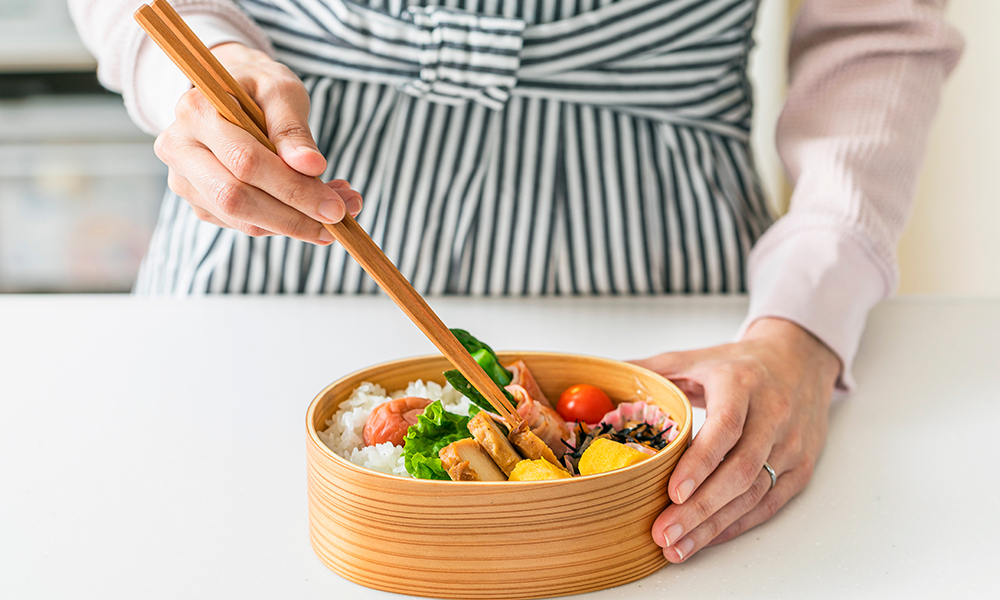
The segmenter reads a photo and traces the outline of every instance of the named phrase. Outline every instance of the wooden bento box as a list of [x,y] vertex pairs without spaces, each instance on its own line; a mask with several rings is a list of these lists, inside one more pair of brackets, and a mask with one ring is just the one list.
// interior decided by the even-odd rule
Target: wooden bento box
[[412,479],[383,474],[353,464],[330,451],[316,434],[362,381],[376,382],[391,392],[416,379],[444,382],[442,372],[452,367],[442,355],[417,357],[380,364],[349,374],[324,389],[310,405],[307,415],[308,492],[310,540],[317,555],[330,569],[348,580],[370,588],[405,594],[445,598],[507,599],[536,598],[587,592],[632,582],[656,571],[668,563],[649,535],[652,522],[668,503],[667,480],[691,440],[691,406],[684,394],[664,377],[631,364],[608,359],[558,353],[498,352],[502,364],[524,359],[545,394],[553,399],[573,383],[589,383],[602,388],[616,403],[641,399],[659,405],[678,423],[679,435],[665,448],[645,461],[617,471],[569,479],[529,482],[459,482]]

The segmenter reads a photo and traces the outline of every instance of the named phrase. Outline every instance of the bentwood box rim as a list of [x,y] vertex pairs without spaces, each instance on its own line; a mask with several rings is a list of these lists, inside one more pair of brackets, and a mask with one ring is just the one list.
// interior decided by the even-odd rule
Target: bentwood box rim
[[[355,464],[335,453],[319,437],[315,421],[315,414],[331,389],[372,369],[373,365],[358,369],[336,380],[321,390],[310,404],[306,416],[306,426],[310,442],[340,466],[361,475],[388,478],[394,481],[404,480],[419,485],[452,487],[458,484],[466,487],[501,488],[508,489],[512,486],[561,486],[577,484],[582,480],[595,480],[611,477],[619,477],[623,474],[643,466],[642,462],[614,471],[565,479],[519,482],[491,482],[431,480],[401,477],[371,470]],[[603,364],[613,363],[664,381],[684,402],[685,412],[678,434],[673,441],[653,455],[650,460],[672,453],[678,445],[686,443],[691,438],[688,434],[692,426],[692,407],[686,396],[673,382],[659,374],[634,364],[598,356],[555,352],[533,351],[508,351],[497,351],[497,356],[506,362],[534,356],[547,358],[566,357],[576,360],[588,360]],[[427,354],[396,359],[376,365],[388,372],[402,366],[438,359],[445,365],[450,365],[445,357],[439,354]],[[670,415],[676,422],[681,415]]]

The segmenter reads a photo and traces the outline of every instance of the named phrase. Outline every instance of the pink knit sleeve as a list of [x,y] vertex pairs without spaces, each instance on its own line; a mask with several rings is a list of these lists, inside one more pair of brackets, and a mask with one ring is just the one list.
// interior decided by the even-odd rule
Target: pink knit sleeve
[[[110,89],[122,93],[126,107],[133,120],[144,130],[156,135],[173,121],[173,109],[178,98],[190,88],[190,83],[155,44],[150,40],[134,20],[131,14],[145,1],[141,0],[69,0],[70,11],[82,40],[98,62],[98,75],[101,83]],[[236,41],[272,54],[270,42],[257,25],[230,0],[171,0],[171,4],[185,19],[198,36],[210,47],[225,42]]]
[[755,320],[769,315],[793,321],[818,337],[838,355],[843,365],[839,388],[852,388],[851,368],[869,309],[893,292],[899,279],[895,248],[909,214],[930,126],[944,80],[958,60],[964,45],[960,36],[943,18],[945,0],[807,0],[796,21],[790,52],[791,89],[777,129],[778,149],[794,188],[789,212],[767,231],[754,248],[749,259],[750,310],[741,332]]

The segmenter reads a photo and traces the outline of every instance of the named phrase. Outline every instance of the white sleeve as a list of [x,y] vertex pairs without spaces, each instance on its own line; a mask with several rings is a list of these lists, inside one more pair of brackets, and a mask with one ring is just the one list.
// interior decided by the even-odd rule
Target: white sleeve
[[[132,17],[133,12],[143,4],[142,0],[69,0],[70,11],[82,40],[98,62],[98,77],[104,86],[122,94],[130,116],[143,130],[156,135],[173,121],[176,101],[191,85],[181,72],[149,38]],[[172,5],[208,47],[232,41],[273,54],[269,40],[257,25],[233,2],[226,0],[173,0]]]

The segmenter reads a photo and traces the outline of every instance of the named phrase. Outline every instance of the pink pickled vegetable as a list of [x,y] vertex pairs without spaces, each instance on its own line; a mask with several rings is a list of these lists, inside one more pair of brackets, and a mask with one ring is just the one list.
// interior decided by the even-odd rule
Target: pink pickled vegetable
[[613,410],[604,415],[600,422],[609,424],[616,430],[621,430],[641,423],[645,423],[660,430],[670,428],[666,438],[668,442],[673,440],[678,434],[677,423],[671,420],[668,414],[655,405],[640,401],[635,402],[621,403]]

